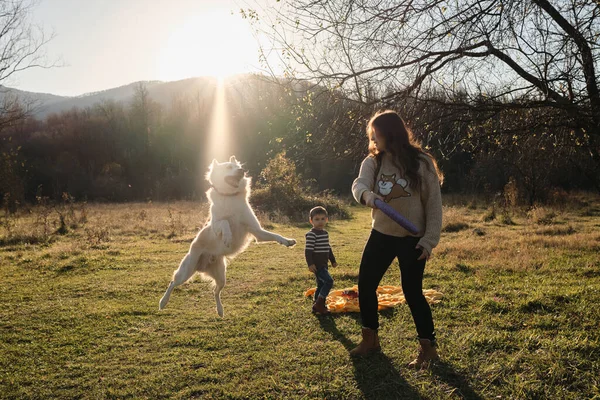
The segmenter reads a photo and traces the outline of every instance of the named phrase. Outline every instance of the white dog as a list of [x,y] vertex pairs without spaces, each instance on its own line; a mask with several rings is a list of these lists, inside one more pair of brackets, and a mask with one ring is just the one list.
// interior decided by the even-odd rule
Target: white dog
[[232,258],[244,250],[250,243],[253,235],[257,242],[275,241],[288,247],[296,245],[296,241],[265,230],[261,226],[249,204],[250,188],[250,178],[246,177],[240,163],[232,156],[228,162],[219,163],[214,159],[209,169],[207,179],[213,187],[206,192],[210,203],[210,219],[193,241],[188,252],[181,262],[159,304],[159,309],[163,309],[168,302],[173,289],[187,281],[198,271],[205,277],[213,280],[217,314],[223,318],[223,308],[220,297],[220,293],[226,282],[226,272],[227,258]]

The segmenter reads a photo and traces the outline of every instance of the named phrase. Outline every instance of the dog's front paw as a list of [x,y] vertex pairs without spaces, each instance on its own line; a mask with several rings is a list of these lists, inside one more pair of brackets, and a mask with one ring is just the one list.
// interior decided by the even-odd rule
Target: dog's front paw
[[223,239],[223,243],[226,248],[229,248],[231,245],[232,241],[232,237],[230,236],[225,236],[224,234]]
[[286,243],[283,243],[284,245],[288,247],[292,247],[296,245],[296,240],[294,239],[285,239]]

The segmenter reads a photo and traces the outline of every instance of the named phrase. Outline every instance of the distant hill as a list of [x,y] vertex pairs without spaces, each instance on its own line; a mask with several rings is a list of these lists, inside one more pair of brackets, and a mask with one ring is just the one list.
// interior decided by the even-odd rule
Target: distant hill
[[69,97],[53,95],[54,94],[39,93],[29,92],[11,88],[0,85],[0,102],[4,101],[6,97],[17,98],[22,102],[26,104],[44,104],[48,106],[54,104],[62,102],[70,98]]
[[0,102],[6,96],[18,96],[20,100],[29,104],[33,102],[33,115],[40,120],[53,113],[58,113],[75,108],[85,108],[107,100],[127,103],[132,99],[137,85],[141,83],[145,85],[151,98],[163,106],[169,106],[175,97],[189,95],[201,95],[209,88],[214,87],[215,78],[199,77],[170,82],[154,81],[141,81],[114,88],[73,97],[67,96],[58,96],[50,94],[29,92],[0,86]]

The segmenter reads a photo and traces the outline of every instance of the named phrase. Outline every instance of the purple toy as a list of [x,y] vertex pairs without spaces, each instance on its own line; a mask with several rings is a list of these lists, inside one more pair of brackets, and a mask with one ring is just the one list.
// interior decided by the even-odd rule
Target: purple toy
[[376,199],[375,202],[376,207],[378,208],[389,217],[396,222],[410,233],[415,235],[419,233],[418,229],[413,223],[408,220],[392,207],[380,199]]

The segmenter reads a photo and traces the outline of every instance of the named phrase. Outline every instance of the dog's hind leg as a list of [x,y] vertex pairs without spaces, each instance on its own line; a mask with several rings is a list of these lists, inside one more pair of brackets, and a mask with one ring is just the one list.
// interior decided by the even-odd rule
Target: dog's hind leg
[[217,257],[216,264],[211,266],[211,268],[213,271],[212,277],[214,280],[215,287],[214,288],[214,294],[216,305],[217,312],[220,317],[224,317],[224,312],[220,296],[221,291],[225,285],[226,281],[226,257]]
[[161,311],[165,307],[169,300],[171,293],[175,287],[180,285],[184,283],[190,279],[194,274],[196,272],[198,261],[201,257],[201,254],[197,254],[192,249],[182,260],[177,270],[174,272],[172,280],[169,285],[165,293],[159,302],[159,308]]

